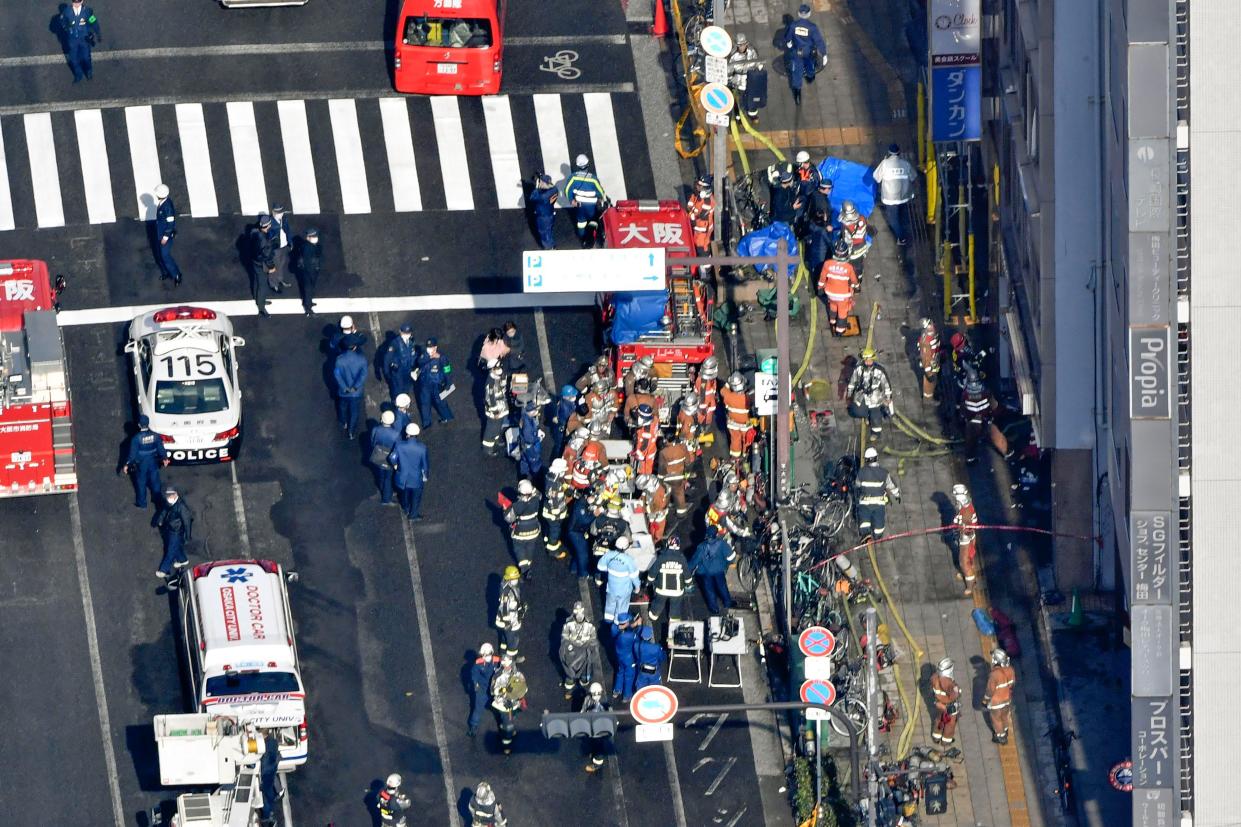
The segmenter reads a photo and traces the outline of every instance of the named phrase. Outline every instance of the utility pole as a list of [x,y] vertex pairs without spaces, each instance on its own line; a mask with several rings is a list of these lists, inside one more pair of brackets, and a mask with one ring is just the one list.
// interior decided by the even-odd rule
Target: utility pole
[[[882,713],[877,709],[878,687],[877,660],[877,611],[873,605],[867,608],[865,615],[866,649],[866,688],[868,768],[872,767],[877,754],[877,715]],[[869,827],[877,827],[877,817],[876,806],[878,790],[878,781],[873,772],[868,775],[868,792],[869,796],[868,817]]]

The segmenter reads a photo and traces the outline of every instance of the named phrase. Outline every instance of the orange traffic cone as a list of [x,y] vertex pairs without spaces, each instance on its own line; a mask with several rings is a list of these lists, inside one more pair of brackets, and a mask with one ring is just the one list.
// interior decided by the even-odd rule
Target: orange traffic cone
[[654,19],[652,29],[652,35],[656,37],[667,37],[669,30],[664,5],[664,0],[654,0]]

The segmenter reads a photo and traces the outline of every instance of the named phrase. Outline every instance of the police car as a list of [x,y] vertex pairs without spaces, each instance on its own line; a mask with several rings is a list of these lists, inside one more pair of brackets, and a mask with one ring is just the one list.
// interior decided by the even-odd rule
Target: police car
[[240,447],[242,414],[236,349],[244,345],[244,339],[234,335],[231,321],[224,315],[208,308],[177,305],[145,313],[131,322],[125,351],[130,355],[140,413],[149,416],[151,429],[162,437],[172,462],[184,464],[233,461]]

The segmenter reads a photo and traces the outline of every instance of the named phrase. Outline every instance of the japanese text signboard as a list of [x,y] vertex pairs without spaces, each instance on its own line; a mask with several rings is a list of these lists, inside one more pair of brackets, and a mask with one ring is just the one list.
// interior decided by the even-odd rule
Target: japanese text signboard
[[928,36],[929,50],[932,141],[937,142],[979,141],[982,134],[981,101],[981,0],[932,0],[928,5]]

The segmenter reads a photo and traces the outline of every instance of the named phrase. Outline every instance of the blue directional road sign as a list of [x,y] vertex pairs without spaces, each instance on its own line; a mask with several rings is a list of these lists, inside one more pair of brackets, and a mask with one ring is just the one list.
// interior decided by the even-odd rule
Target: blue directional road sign
[[662,247],[645,248],[632,247],[584,250],[524,251],[523,256],[523,292],[604,292],[660,290],[666,287],[666,249]]

